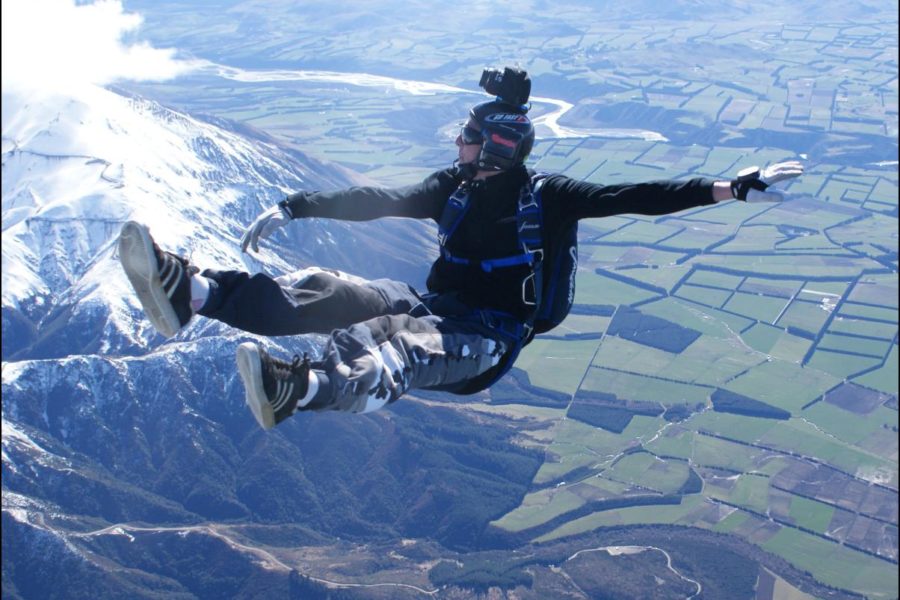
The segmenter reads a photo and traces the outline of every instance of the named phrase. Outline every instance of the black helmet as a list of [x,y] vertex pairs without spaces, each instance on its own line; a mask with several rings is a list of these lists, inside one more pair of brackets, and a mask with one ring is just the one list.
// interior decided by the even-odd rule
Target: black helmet
[[494,100],[475,105],[469,112],[469,122],[477,125],[481,132],[482,142],[481,150],[476,161],[477,169],[501,171],[524,163],[533,148],[535,134],[533,124],[526,115],[527,107],[513,105],[502,101]]

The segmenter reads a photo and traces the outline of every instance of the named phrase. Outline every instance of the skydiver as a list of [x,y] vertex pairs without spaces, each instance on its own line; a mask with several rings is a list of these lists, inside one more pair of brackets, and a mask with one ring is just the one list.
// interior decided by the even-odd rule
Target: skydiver
[[128,221],[121,230],[118,255],[151,324],[166,337],[174,336],[196,313],[254,334],[272,337],[320,332],[329,336],[320,359],[295,356],[289,362],[270,355],[259,343],[245,342],[237,348],[237,364],[245,389],[247,403],[261,427],[269,429],[299,411],[338,410],[364,414],[396,401],[409,389],[432,389],[467,395],[486,388],[510,369],[520,351],[537,334],[551,329],[563,320],[572,304],[577,260],[577,220],[623,214],[662,215],[733,199],[749,202],[782,202],[784,195],[770,186],[802,175],[803,165],[795,161],[745,169],[729,182],[703,178],[603,185],[576,180],[562,175],[539,175],[524,166],[536,136],[527,113],[531,82],[524,70],[484,70],[480,86],[497,98],[473,106],[456,139],[459,160],[416,184],[394,189],[358,187],[328,192],[296,192],[263,213],[249,226],[241,240],[242,252],[259,252],[259,242],[294,219],[313,217],[361,221],[390,216],[432,220],[439,224],[439,256],[433,264],[423,293],[404,283],[385,279],[370,281],[332,270],[311,268],[280,277],[229,270],[199,269],[184,258],[158,248],[145,225]]

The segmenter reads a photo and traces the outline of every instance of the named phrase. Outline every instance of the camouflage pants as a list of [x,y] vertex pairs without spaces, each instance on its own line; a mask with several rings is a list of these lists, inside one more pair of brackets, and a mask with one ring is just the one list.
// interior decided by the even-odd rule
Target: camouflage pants
[[313,268],[276,278],[233,271],[206,271],[202,274],[213,281],[210,300],[199,313],[253,333],[268,335],[293,335],[307,333],[328,333],[329,337],[321,361],[314,361],[314,368],[324,373],[328,381],[307,408],[313,410],[340,410],[352,412],[370,412],[396,400],[409,389],[436,389],[459,393],[470,393],[486,386],[508,361],[515,342],[464,307],[447,311],[452,302],[442,302],[441,314],[431,313],[432,299],[422,297],[409,285],[389,280],[368,281],[335,271]]

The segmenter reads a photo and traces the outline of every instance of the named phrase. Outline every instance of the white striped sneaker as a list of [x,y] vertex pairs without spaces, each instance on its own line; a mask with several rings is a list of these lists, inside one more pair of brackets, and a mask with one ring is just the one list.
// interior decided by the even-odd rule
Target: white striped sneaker
[[272,357],[255,343],[247,342],[239,345],[237,352],[237,366],[245,388],[245,400],[262,429],[270,429],[295,413],[298,409],[299,402],[306,395],[309,384],[310,362],[307,356],[294,356],[292,363]]
[[155,244],[146,226],[130,220],[122,228],[118,242],[118,254],[124,270],[144,309],[146,316],[158,331],[167,338],[173,336],[188,323],[193,314],[190,303],[190,277],[200,271],[186,259],[162,250]]

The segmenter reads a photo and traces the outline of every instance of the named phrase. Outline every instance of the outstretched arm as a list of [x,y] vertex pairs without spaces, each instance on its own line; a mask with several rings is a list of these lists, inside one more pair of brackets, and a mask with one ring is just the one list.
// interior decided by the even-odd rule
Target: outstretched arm
[[751,202],[779,202],[785,199],[784,194],[771,186],[799,176],[803,173],[803,165],[795,160],[771,165],[763,169],[752,167],[740,171],[734,179],[729,181],[700,178],[679,181],[673,180],[663,180],[640,183],[601,185],[559,176],[550,177],[544,187],[546,197],[553,196],[550,210],[559,210],[564,220],[600,217],[623,214],[661,215],[674,213],[690,208],[735,199]]
[[596,184],[560,176],[551,176],[543,187],[547,210],[559,212],[559,218],[565,221],[588,218],[594,218],[625,214],[658,215],[672,214],[693,207],[714,204],[717,200],[716,181],[706,178],[696,178],[682,181],[665,180],[607,185]]
[[400,188],[355,187],[329,192],[299,192],[291,195],[259,216],[247,229],[241,241],[242,251],[247,252],[248,246],[258,253],[260,239],[264,239],[294,219],[312,217],[317,217],[356,221],[362,221],[391,216],[438,219],[444,203],[458,183],[452,171],[444,170],[433,174],[420,183]]

